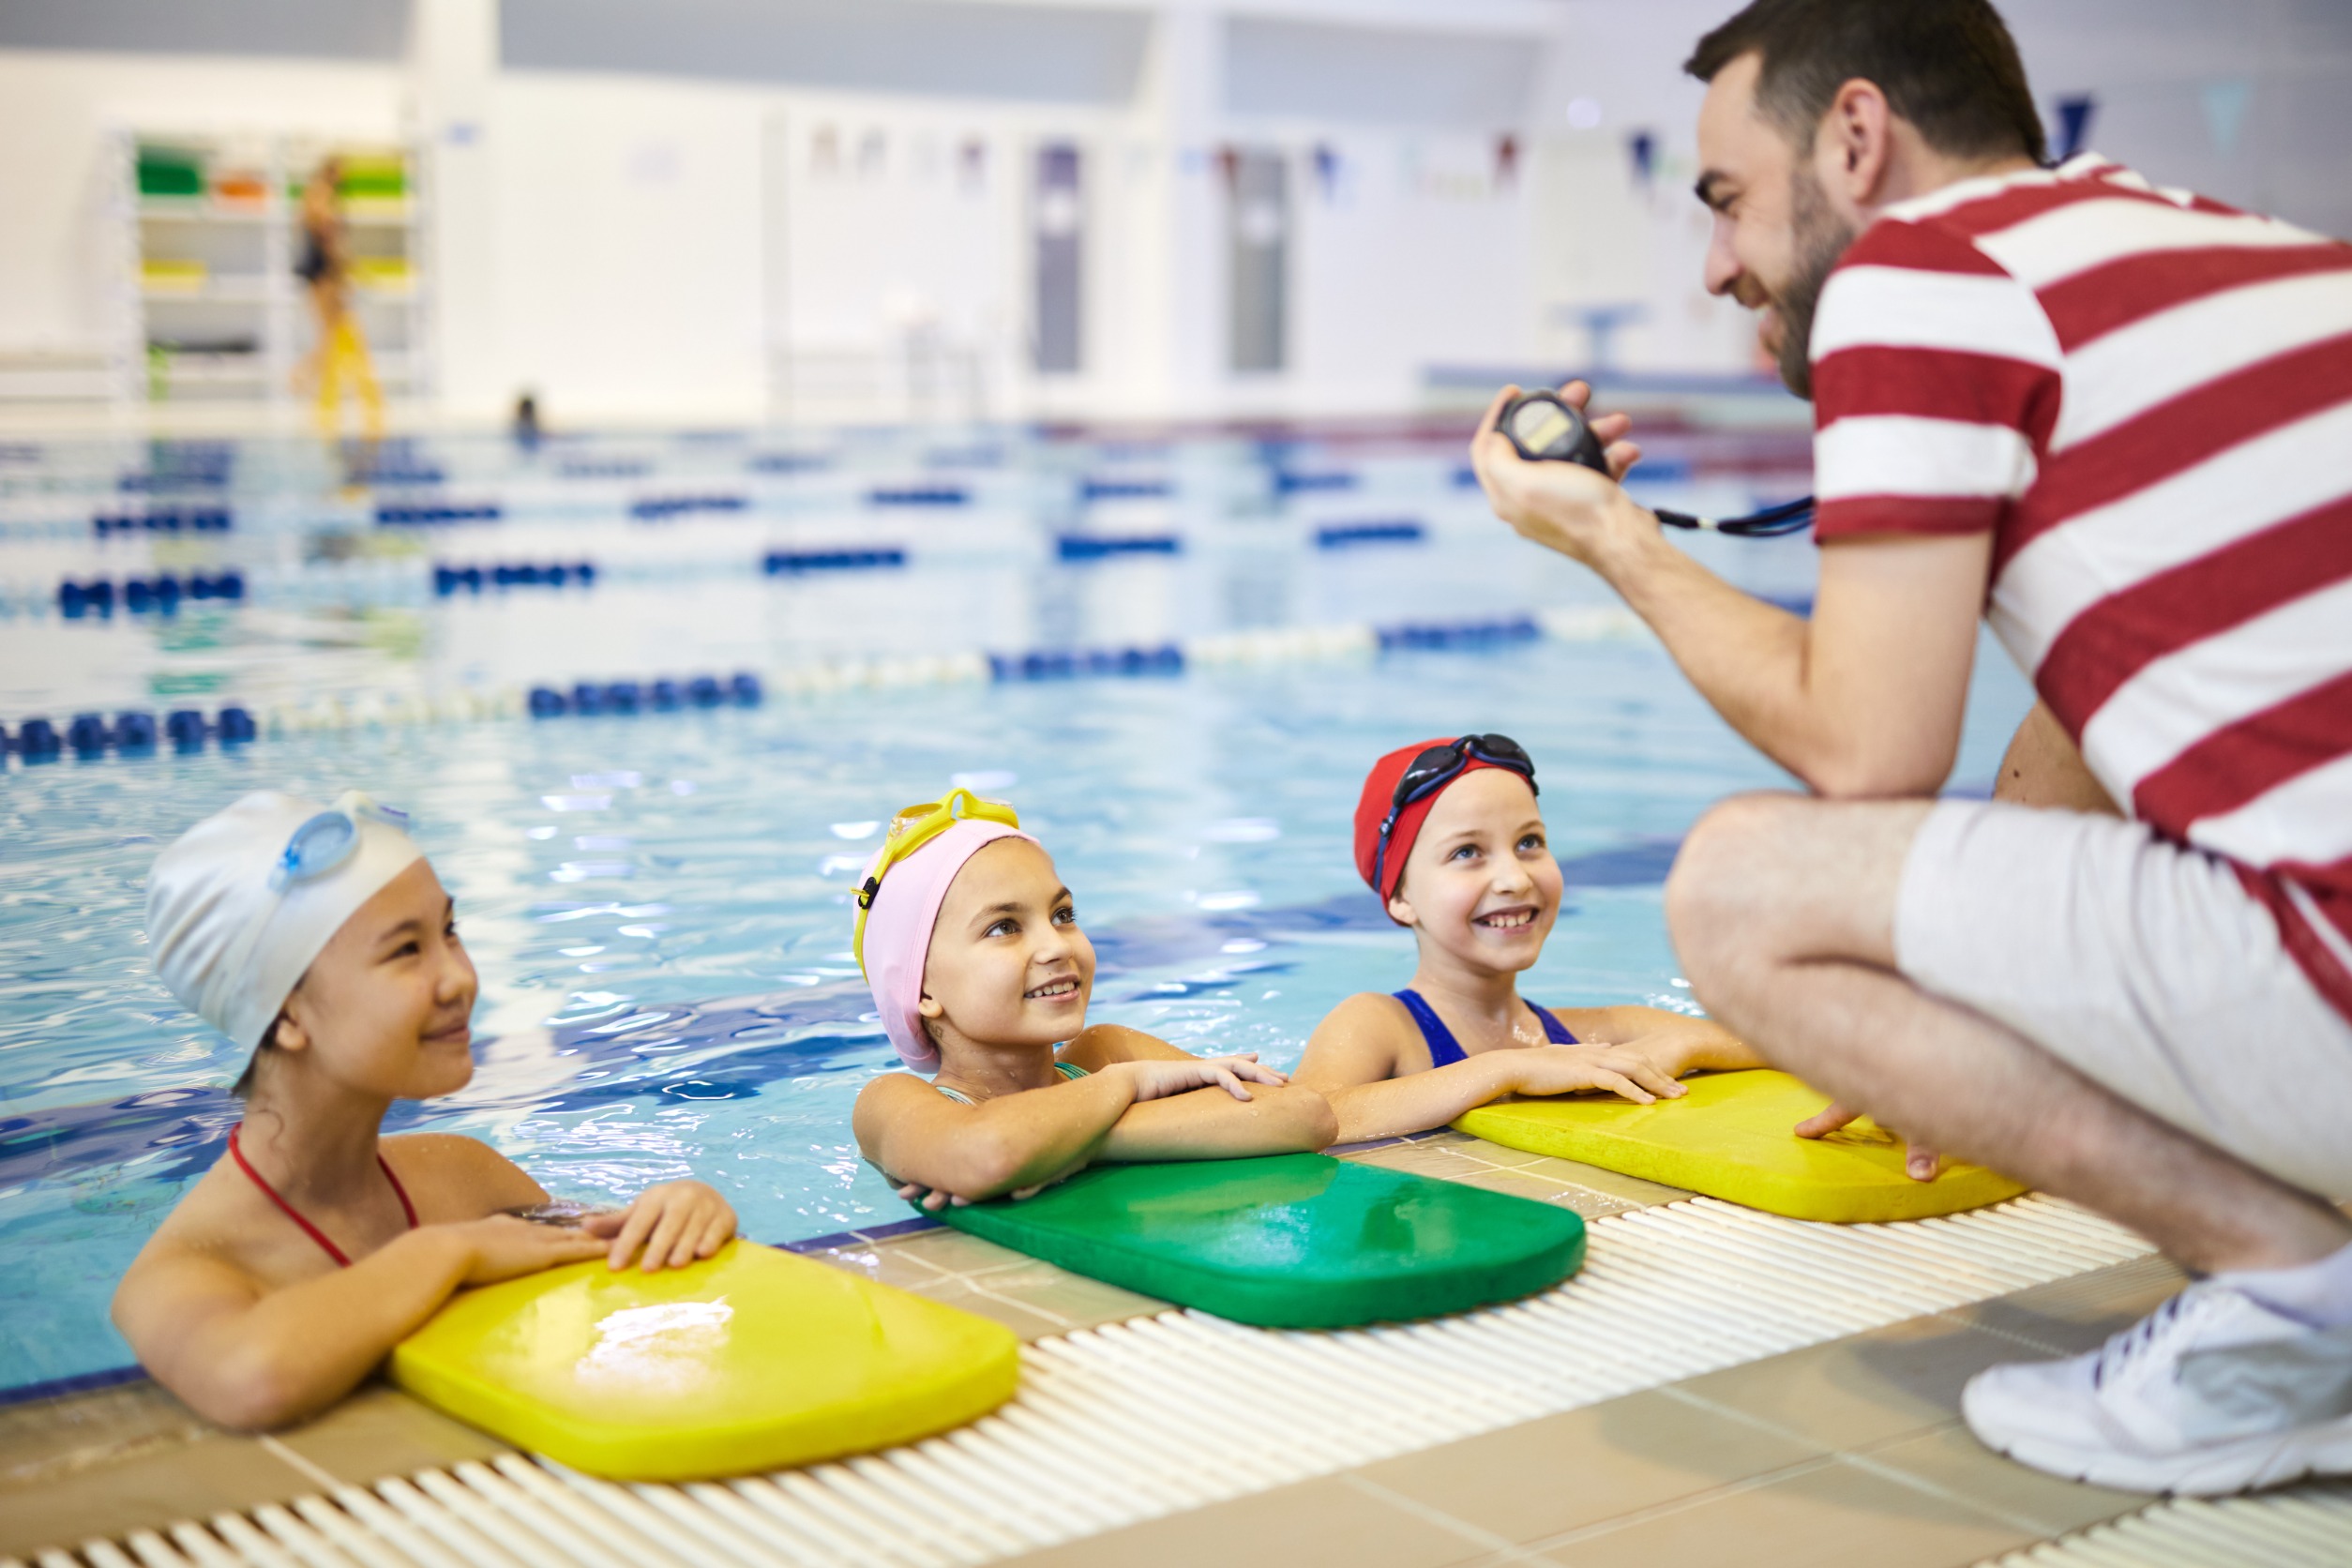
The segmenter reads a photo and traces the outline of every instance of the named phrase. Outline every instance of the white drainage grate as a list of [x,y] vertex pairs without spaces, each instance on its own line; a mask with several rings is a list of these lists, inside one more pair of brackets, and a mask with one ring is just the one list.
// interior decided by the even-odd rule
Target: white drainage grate
[[2343,1568],[2352,1561],[2352,1484],[2309,1485],[2289,1493],[2209,1500],[2182,1499],[2162,1503],[2115,1522],[1999,1558],[1993,1568]]
[[[542,1564],[893,1565],[897,1568],[975,1564],[1424,1448],[2147,1255],[2140,1238],[2058,1200],[2033,1196],[1973,1214],[1898,1225],[1843,1227],[1785,1220],[1701,1198],[1596,1222],[1587,1268],[1572,1282],[1538,1297],[1451,1319],[1345,1332],[1263,1331],[1184,1310],[1039,1341],[1027,1349],[1020,1395],[972,1426],[881,1455],[725,1484],[619,1485],[518,1455],[300,1500],[40,1556],[38,1568],[535,1568]],[[2142,1560],[2128,1555],[2054,1557],[2073,1568]],[[2085,1551],[2091,1536],[2046,1549]]]

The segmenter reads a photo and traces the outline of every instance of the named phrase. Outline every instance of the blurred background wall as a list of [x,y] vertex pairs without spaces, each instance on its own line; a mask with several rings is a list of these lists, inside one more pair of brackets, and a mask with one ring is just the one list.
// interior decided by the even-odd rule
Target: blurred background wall
[[[1721,377],[1755,369],[1750,324],[1698,288],[1705,218],[1689,195],[1697,86],[1678,66],[1732,0],[8,0],[0,8],[0,398],[114,405],[157,394],[143,371],[156,313],[139,309],[142,227],[124,162],[143,138],[399,147],[412,168],[415,325],[407,398],[419,416],[490,417],[527,388],[570,417],[648,419],[1320,415],[1413,411],[1453,381],[1555,366]],[[2352,3],[2321,0],[2013,0],[2006,8],[2053,128],[2149,174],[2337,234],[2352,234]]]

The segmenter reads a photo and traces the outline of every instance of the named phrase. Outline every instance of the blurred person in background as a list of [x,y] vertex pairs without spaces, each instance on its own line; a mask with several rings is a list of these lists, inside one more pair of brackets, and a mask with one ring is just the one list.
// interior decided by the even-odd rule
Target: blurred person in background
[[314,386],[321,426],[331,432],[339,418],[343,381],[348,377],[362,403],[368,433],[380,435],[384,420],[384,400],[362,329],[352,307],[351,255],[340,194],[341,161],[332,155],[324,158],[304,188],[300,207],[301,239],[295,272],[307,287],[313,313],[315,337],[312,353],[297,372],[297,386]]

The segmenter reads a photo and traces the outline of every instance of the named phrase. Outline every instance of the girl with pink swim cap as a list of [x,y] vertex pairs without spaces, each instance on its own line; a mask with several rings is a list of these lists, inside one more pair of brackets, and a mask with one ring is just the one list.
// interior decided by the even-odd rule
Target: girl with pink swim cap
[[1006,808],[961,792],[899,813],[862,887],[855,943],[890,1041],[912,1072],[879,1076],[858,1096],[852,1122],[862,1153],[927,1210],[1007,1195],[1021,1199],[1095,1162],[1207,1159],[1319,1150],[1333,1140],[1336,1123],[1326,1101],[1246,1055],[1199,1060],[1147,1033],[1119,1026],[1084,1024],[1096,959],[1050,858]]

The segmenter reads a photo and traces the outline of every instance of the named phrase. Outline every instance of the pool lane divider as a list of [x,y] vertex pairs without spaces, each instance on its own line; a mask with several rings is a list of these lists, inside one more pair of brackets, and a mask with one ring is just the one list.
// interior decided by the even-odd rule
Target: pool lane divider
[[128,533],[226,533],[234,529],[234,514],[229,506],[219,505],[151,505],[142,511],[107,511],[92,515],[92,532],[99,538]]
[[495,588],[521,586],[592,586],[597,579],[597,567],[589,561],[567,563],[435,563],[431,569],[434,595],[446,598],[461,591],[478,595],[486,586]]
[[790,666],[768,671],[463,689],[445,696],[396,690],[223,707],[210,718],[194,709],[173,710],[158,728],[151,714],[128,709],[112,723],[97,711],[74,715],[65,732],[46,715],[0,725],[0,755],[34,762],[53,761],[68,748],[86,761],[107,754],[146,755],[156,748],[155,731],[177,752],[200,750],[207,740],[233,744],[313,732],[369,731],[533,717],[616,716],[761,705],[771,696],[814,700],[845,693],[981,683],[1008,684],[1085,678],[1166,677],[1190,671],[1371,658],[1386,653],[1485,650],[1539,640],[1581,642],[1647,638],[1648,632],[1631,612],[1615,606],[1585,606],[1486,620],[1380,626],[1364,624],[1223,633],[1147,645],[849,659]]
[[66,619],[80,619],[93,613],[111,617],[118,602],[130,613],[174,613],[183,596],[195,601],[243,602],[248,589],[243,572],[230,567],[218,573],[191,572],[184,580],[171,573],[125,580],[118,585],[111,580],[61,580],[56,593],[57,609]]

